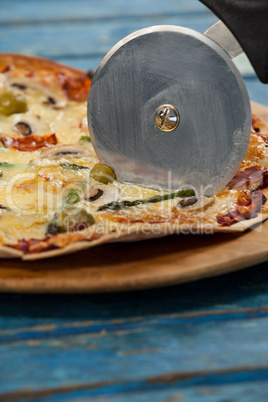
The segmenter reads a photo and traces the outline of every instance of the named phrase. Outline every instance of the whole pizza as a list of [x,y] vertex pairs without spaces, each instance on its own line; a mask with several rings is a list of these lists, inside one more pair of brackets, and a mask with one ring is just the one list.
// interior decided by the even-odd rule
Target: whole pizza
[[226,187],[213,197],[205,197],[195,193],[192,189],[179,189],[174,192],[162,191],[117,181],[113,167],[100,163],[93,149],[87,128],[87,99],[90,88],[92,75],[48,60],[35,57],[9,54],[1,54],[0,59],[0,250],[0,257],[19,257],[26,259],[46,258],[95,246],[106,242],[138,240],[178,233],[193,234],[211,234],[217,232],[240,232],[259,223],[268,217],[267,199],[265,193],[268,186],[268,128],[257,116],[252,116],[251,140],[244,160],[239,170]]

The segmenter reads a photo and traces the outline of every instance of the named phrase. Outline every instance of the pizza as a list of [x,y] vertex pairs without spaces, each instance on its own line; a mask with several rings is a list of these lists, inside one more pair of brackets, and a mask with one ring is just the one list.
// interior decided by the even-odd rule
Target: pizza
[[89,136],[87,124],[87,99],[93,73],[87,73],[42,58],[9,54],[1,54],[0,60],[0,254],[2,258],[19,257],[25,260],[47,258],[88,248],[109,242],[140,240],[179,233],[194,234],[212,234],[218,232],[240,232],[258,224],[268,217],[268,126],[253,114],[251,137],[247,153],[239,170],[225,188],[213,197],[207,197],[197,194],[191,189],[183,188],[173,192],[163,191],[118,181],[112,166],[103,165],[97,158]]

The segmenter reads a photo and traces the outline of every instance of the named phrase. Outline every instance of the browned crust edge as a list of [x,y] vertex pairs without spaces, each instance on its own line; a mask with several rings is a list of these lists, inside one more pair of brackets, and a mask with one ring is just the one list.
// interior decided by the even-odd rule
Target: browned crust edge
[[22,74],[25,72],[29,72],[29,70],[33,70],[39,74],[45,74],[59,72],[65,73],[70,76],[78,78],[78,77],[85,76],[85,72],[81,70],[72,67],[66,66],[55,61],[40,57],[28,55],[20,54],[6,53],[0,54],[0,71],[9,66],[15,67],[16,71]]

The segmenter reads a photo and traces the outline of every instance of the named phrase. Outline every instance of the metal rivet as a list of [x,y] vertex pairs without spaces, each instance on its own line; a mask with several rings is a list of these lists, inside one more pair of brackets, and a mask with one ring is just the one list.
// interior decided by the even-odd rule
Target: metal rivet
[[157,108],[155,115],[155,121],[158,127],[163,131],[171,131],[175,129],[178,126],[179,122],[179,114],[177,110],[174,106],[167,104],[161,106]]

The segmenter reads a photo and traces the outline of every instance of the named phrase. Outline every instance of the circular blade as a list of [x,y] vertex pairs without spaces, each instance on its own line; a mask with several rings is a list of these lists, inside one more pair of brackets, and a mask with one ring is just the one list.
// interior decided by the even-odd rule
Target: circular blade
[[245,155],[249,143],[251,124],[251,115],[249,99],[242,77],[226,53],[210,39],[201,34],[185,28],[173,26],[157,26],[144,29],[127,37],[120,42],[106,55],[95,74],[89,95],[88,108],[88,122],[93,144],[100,161],[114,167],[118,180],[167,189],[175,189],[187,186],[194,187],[198,193],[209,195],[215,194],[231,179],[238,169]]

